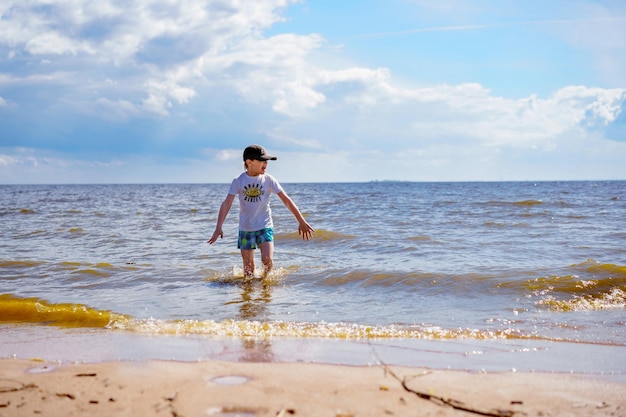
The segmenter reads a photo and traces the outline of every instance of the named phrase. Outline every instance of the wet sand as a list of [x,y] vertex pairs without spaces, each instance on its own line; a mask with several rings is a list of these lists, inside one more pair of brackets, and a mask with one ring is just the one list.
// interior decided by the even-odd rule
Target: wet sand
[[356,366],[301,363],[247,363],[209,360],[196,362],[156,361],[85,363],[72,364],[18,359],[0,359],[0,416],[62,416],[75,415],[104,416],[216,416],[220,417],[305,416],[459,416],[481,415],[500,416],[626,416],[626,383],[587,375],[509,372],[479,373],[379,365],[375,366]]

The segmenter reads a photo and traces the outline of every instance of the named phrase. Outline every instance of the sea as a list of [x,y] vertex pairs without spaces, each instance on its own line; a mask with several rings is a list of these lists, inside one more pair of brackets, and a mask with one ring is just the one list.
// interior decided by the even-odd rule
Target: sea
[[228,184],[21,185],[0,185],[0,358],[19,358],[66,362],[169,360],[192,361],[312,362],[355,365],[383,364],[481,372],[541,372],[586,374],[626,381],[626,181],[526,182],[404,182],[382,181],[358,183],[291,183],[281,184],[315,230],[312,240],[303,240],[297,231],[297,221],[276,196],[271,199],[275,233],[274,270],[267,276],[243,277],[241,256],[237,246],[238,202],[234,203],[225,223],[223,239],[209,246],[220,205],[228,192]]

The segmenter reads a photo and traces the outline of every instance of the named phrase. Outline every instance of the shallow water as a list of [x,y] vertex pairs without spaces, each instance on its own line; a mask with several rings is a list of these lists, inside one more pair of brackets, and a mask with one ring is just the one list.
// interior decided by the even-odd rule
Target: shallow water
[[0,316],[5,326],[51,326],[78,331],[130,332],[135,335],[213,338],[372,340],[387,343],[391,340],[406,340],[573,344],[579,346],[610,346],[623,353],[626,337],[626,181],[603,182],[429,183],[282,184],[316,230],[313,240],[305,243],[297,235],[297,223],[278,198],[272,199],[276,236],[275,269],[268,279],[245,280],[240,277],[240,255],[236,248],[237,208],[236,202],[226,222],[224,239],[210,246],[206,242],[213,232],[218,208],[228,189],[226,184],[186,185],[84,185],[0,186]]

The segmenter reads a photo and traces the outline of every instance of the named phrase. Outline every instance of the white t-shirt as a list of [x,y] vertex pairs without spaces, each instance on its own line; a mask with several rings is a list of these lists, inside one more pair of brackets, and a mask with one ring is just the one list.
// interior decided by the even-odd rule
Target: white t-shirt
[[240,207],[239,222],[239,230],[246,231],[256,231],[271,227],[273,227],[273,224],[269,202],[271,193],[278,194],[284,190],[276,179],[269,174],[265,174],[252,177],[245,172],[232,181],[228,194],[239,196]]

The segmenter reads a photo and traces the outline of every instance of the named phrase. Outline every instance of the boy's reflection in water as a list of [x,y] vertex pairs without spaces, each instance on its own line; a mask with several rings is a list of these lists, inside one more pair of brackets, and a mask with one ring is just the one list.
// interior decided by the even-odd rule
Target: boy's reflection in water
[[[242,291],[240,299],[231,301],[225,304],[239,304],[239,318],[244,321],[250,322],[257,321],[262,323],[268,319],[267,307],[271,300],[271,295],[272,283],[270,278],[266,278],[261,280],[252,278],[252,279],[245,278],[237,282]],[[271,342],[267,337],[252,335],[243,338],[242,343],[243,351],[239,361],[246,362],[272,362],[274,357],[271,347]]]

